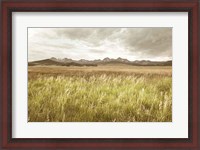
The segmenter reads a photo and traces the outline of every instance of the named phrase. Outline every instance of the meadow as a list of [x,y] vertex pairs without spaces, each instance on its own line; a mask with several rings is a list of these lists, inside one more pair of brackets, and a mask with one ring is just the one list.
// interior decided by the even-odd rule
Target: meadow
[[172,122],[172,71],[171,67],[167,66],[114,66],[82,67],[47,66],[29,66],[28,71],[28,121],[31,122]]

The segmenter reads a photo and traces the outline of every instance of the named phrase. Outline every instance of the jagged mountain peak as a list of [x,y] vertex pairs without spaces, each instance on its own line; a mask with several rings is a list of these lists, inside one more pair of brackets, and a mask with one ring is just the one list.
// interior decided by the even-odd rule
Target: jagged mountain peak
[[53,57],[51,57],[50,60],[57,60],[57,58]]
[[51,59],[46,59],[38,61],[28,63],[31,65],[31,64],[34,65],[42,64],[45,65],[52,64],[68,66],[70,65],[83,66],[92,66],[103,65],[110,64],[114,65],[123,64],[135,66],[170,66],[172,65],[172,61],[171,60],[165,61],[158,61],[142,60],[128,61],[130,60],[119,57],[115,59],[113,58],[105,57],[104,59],[88,60],[85,59],[75,60],[68,58],[59,59],[54,57],[49,58]]
[[102,60],[104,61],[108,61],[112,60],[108,57],[107,57]]

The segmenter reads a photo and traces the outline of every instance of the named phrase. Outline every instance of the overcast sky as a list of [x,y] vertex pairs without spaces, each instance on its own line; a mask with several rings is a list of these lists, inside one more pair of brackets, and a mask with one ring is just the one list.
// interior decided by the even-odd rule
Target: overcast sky
[[157,61],[172,60],[172,28],[28,28],[28,57],[29,61],[39,60],[53,57],[60,58],[70,58],[75,60],[84,59],[91,60],[98,59],[102,59],[106,57],[113,58],[119,58],[117,57],[125,58],[131,60],[153,60]]

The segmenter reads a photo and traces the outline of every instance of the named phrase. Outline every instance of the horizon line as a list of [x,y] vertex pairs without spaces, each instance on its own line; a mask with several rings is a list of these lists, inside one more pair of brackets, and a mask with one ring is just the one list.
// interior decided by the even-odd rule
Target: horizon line
[[136,61],[144,61],[159,62],[163,62],[172,61],[172,59],[166,60],[157,60],[143,59],[130,60],[126,58],[119,57],[115,58],[106,57],[102,59],[94,59],[90,60],[81,58],[82,59],[75,59],[69,58],[67,57],[63,58],[49,57],[51,58],[47,58],[35,60],[29,61],[28,59],[28,62],[32,62],[36,61],[47,60],[47,59],[51,60],[53,58],[60,60],[67,59],[65,58],[70,59],[72,59],[74,61],[87,60],[88,61],[103,60],[106,58],[112,59],[116,59],[114,60],[121,58],[121,59],[125,59],[131,62]]

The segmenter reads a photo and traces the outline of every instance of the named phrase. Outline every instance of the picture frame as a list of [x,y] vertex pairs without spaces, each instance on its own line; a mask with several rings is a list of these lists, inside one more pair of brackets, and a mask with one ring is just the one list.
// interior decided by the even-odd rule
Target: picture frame
[[[61,148],[70,149],[74,148],[79,149],[154,149],[189,149],[196,150],[200,148],[200,117],[199,94],[199,73],[200,75],[199,63],[199,0],[171,0],[167,1],[163,0],[120,0],[100,0],[102,1],[96,0],[95,1],[89,0],[84,0],[84,2],[80,0],[58,0],[54,1],[50,0],[32,0],[28,1],[22,0],[9,0],[0,2],[2,6],[1,27],[2,31],[1,42],[2,46],[0,55],[1,61],[0,67],[1,71],[0,77],[1,87],[1,119],[0,117],[1,123],[0,127],[1,135],[0,137],[1,141],[1,149],[19,149],[17,148],[33,149],[39,148],[46,149],[55,148],[53,149]],[[13,77],[12,68],[12,12],[88,12],[188,12],[188,27],[189,25],[188,40],[189,44],[188,48],[189,52],[188,59],[188,70],[189,68],[188,77],[189,84],[188,91],[188,107],[189,111],[188,118],[189,116],[188,127],[188,138],[113,138],[12,138],[12,118],[13,120],[12,111],[12,87],[12,75]]]

